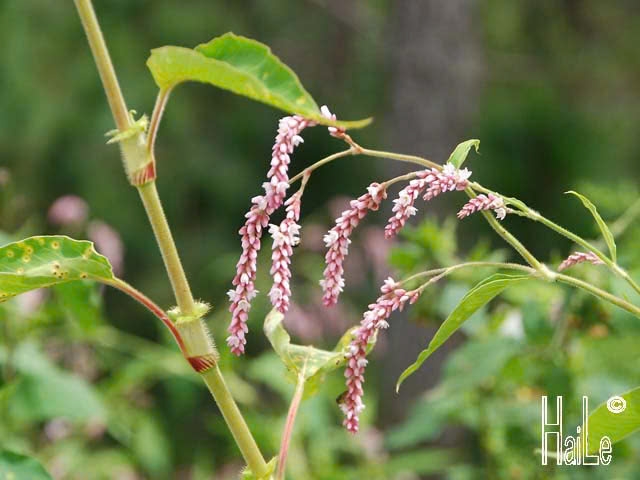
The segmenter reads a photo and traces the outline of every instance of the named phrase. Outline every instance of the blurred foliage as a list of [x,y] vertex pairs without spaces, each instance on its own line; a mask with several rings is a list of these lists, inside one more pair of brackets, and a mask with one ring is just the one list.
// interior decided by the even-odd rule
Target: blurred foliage
[[[294,434],[289,473],[295,479],[412,478],[443,473],[449,478],[638,478],[640,441],[636,435],[615,446],[613,466],[596,469],[541,469],[538,455],[540,394],[564,395],[567,425],[579,422],[581,395],[589,395],[592,408],[610,396],[637,385],[638,320],[580,292],[539,283],[509,291],[463,325],[466,342],[448,361],[439,385],[420,398],[404,423],[386,432],[376,428],[380,393],[375,364],[385,360],[375,353],[368,371],[362,434],[354,438],[344,432],[335,399],[345,388],[341,374],[330,375],[317,396],[303,402]],[[143,310],[118,293],[84,283],[27,295],[0,305],[0,469],[25,462],[16,452],[34,454],[55,478],[178,478],[236,478],[243,463],[209,394],[183,360],[166,332]],[[464,138],[481,138],[481,155],[467,165],[482,184],[516,197],[585,235],[599,234],[589,215],[561,193],[573,187],[591,198],[607,221],[618,218],[638,197],[637,113],[640,109],[639,5],[633,1],[561,0],[482,0],[476,3],[485,69],[479,110]],[[59,227],[47,221],[44,213],[56,198],[73,192],[89,202],[91,219],[105,221],[119,233],[126,248],[124,277],[167,308],[172,301],[162,264],[134,190],[126,182],[115,147],[105,147],[102,134],[113,126],[83,34],[70,2],[0,1],[0,37],[5,49],[0,85],[0,240],[2,244],[37,233],[67,233],[86,238],[88,225]],[[364,145],[384,147],[385,128],[408,128],[384,124],[395,53],[388,46],[395,2],[372,0],[337,10],[325,1],[190,1],[187,7],[171,2],[114,0],[95,2],[128,103],[140,112],[151,110],[156,90],[144,63],[151,48],[169,44],[194,46],[228,30],[264,41],[297,72],[313,96],[345,118],[377,117],[376,124],[355,136]],[[264,176],[279,112],[208,87],[189,83],[174,91],[162,124],[157,146],[159,187],[195,293],[217,306],[208,323],[216,339],[225,338],[227,291],[239,250],[236,231]],[[318,301],[317,281],[322,274],[322,236],[340,202],[327,197],[358,194],[370,181],[381,177],[380,163],[356,159],[338,162],[316,174],[305,193],[303,241],[294,261],[296,314],[284,320],[296,341],[330,348],[376,294],[377,285],[386,272],[380,232],[371,226],[356,233],[346,272],[350,290],[339,309],[327,312]],[[224,347],[220,364],[266,456],[276,453],[292,388],[260,328],[269,306],[262,295],[253,309],[248,357],[235,360]],[[463,221],[431,219],[410,230],[390,259],[402,273],[461,261],[513,259],[479,217]],[[410,320],[429,325],[443,320],[469,288],[492,271],[462,271],[427,292],[410,312]],[[531,223],[508,219],[520,239],[552,264],[559,262],[570,246]],[[300,168],[340,147],[319,128],[308,133],[293,163]],[[640,273],[640,227],[637,221],[627,224],[618,243],[619,259],[637,278]],[[575,271],[597,284],[631,297],[624,284],[586,265]],[[268,291],[267,257],[261,257],[260,291]],[[462,431],[455,448],[444,447],[452,429]],[[415,106],[428,102],[430,91]]]

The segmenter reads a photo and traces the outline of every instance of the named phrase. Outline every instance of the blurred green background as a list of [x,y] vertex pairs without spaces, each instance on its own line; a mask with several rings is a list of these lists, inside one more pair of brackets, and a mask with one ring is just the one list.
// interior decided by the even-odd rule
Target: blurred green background
[[[398,1],[282,0],[165,2],[113,0],[94,2],[128,103],[136,111],[150,113],[157,92],[144,63],[151,48],[168,44],[194,46],[228,30],[264,41],[294,70],[317,101],[326,104],[342,118],[376,117],[373,125],[353,136],[363,146],[423,155],[442,163],[458,141],[481,138],[481,154],[469,159],[476,181],[521,200],[583,235],[597,236],[591,217],[565,191],[573,188],[590,196],[607,220],[616,220],[638,197],[640,86],[640,4],[634,1],[558,0]],[[410,314],[395,316],[367,371],[365,426],[356,438],[344,433],[335,399],[344,389],[341,373],[329,378],[319,394],[304,403],[295,431],[289,478],[509,478],[640,478],[640,443],[635,436],[614,447],[614,465],[597,469],[558,469],[539,466],[539,403],[541,394],[565,396],[567,424],[578,422],[581,395],[589,395],[593,405],[638,384],[640,331],[631,317],[575,292],[549,285],[512,293],[476,317],[445,352],[435,358],[395,396],[393,385],[464,291],[488,271],[457,276],[425,297]],[[236,478],[243,463],[213,402],[160,327],[146,312],[118,293],[88,285],[15,300],[0,306],[0,448],[36,455],[56,478],[181,479]],[[121,262],[123,277],[165,307],[173,301],[162,263],[135,191],[127,184],[115,146],[106,146],[103,134],[114,126],[72,1],[4,0],[0,2],[0,203],[0,229],[5,242],[43,232],[94,238],[102,252]],[[159,189],[195,294],[216,307],[208,322],[219,343],[226,337],[226,296],[239,252],[238,228],[265,175],[280,112],[204,85],[187,84],[172,93],[156,147]],[[515,258],[478,217],[459,224],[446,219],[464,200],[459,194],[420,209],[426,221],[407,233],[391,252],[380,234],[386,215],[372,217],[356,237],[347,267],[348,288],[341,305],[330,311],[321,307],[317,282],[323,271],[322,237],[348,197],[360,195],[366,185],[407,168],[356,156],[320,170],[310,183],[303,207],[303,243],[294,256],[294,307],[285,322],[297,341],[328,346],[358,320],[386,274],[435,267],[468,258]],[[232,359],[223,344],[221,364],[265,455],[275,455],[292,386],[283,381],[282,368],[260,332],[267,301],[261,296],[253,310],[247,358]],[[572,246],[534,224],[509,218],[506,223],[536,255],[555,265]],[[291,165],[294,172],[343,146],[318,127],[307,131]],[[620,262],[638,276],[640,230],[633,221],[620,236]],[[47,211],[65,194],[82,198],[61,210],[79,213],[69,221]],[[587,266],[576,273],[622,294],[623,287]],[[260,291],[268,292],[268,253],[261,260]]]

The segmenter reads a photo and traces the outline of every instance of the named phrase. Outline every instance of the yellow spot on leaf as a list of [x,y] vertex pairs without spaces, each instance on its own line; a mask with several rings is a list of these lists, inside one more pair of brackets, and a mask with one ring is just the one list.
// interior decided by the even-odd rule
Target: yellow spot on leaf
[[15,254],[14,253],[12,250],[8,250],[6,254],[7,257],[9,258],[13,258]]
[[20,275],[24,274],[24,270],[23,268],[19,268],[16,270],[16,274]]
[[52,241],[51,243],[51,247],[56,250],[60,248],[60,243],[57,241]]
[[27,255],[29,255],[33,254],[34,250],[31,246],[26,246],[25,250]]
[[31,257],[29,255],[25,255],[22,257],[22,261],[25,263],[29,263],[31,261]]
[[41,244],[41,246],[45,245],[45,240],[42,238],[38,238],[37,240],[40,246]]

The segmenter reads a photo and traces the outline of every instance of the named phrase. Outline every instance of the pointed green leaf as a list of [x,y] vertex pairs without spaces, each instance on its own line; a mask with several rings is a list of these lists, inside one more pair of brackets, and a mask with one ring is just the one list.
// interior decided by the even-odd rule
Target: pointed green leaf
[[474,146],[477,154],[479,151],[480,140],[476,139],[471,139],[466,141],[459,144],[454,150],[450,156],[447,163],[453,164],[456,168],[460,168],[465,161],[471,148]]
[[16,480],[24,479],[35,480],[52,480],[52,478],[36,459],[3,449],[0,453],[0,479],[7,480],[11,479]]
[[298,114],[322,124],[340,126],[347,128],[362,128],[370,123],[371,119],[356,121],[330,121],[322,115],[315,101],[302,85],[296,74],[276,56],[271,51],[269,47],[257,41],[231,33],[227,33],[193,49],[173,46],[166,46],[152,50],[147,64],[159,88],[166,91],[183,82],[195,81],[209,84],[269,105],[293,114]]
[[86,241],[77,241],[65,236],[40,236],[29,238],[0,247],[0,302],[19,294],[35,289],[76,280],[88,279],[106,282],[114,279],[111,267],[107,259],[95,251],[93,243]]
[[283,314],[274,309],[267,315],[264,324],[264,331],[274,350],[281,359],[288,370],[292,373],[295,381],[300,374],[306,380],[305,394],[311,394],[323,380],[325,374],[342,366],[346,363],[344,350],[350,341],[350,331],[343,337],[334,351],[328,351],[309,346],[296,345],[290,342],[290,337],[282,325]]
[[[618,396],[623,397],[625,404],[623,409],[621,408],[622,402],[613,403],[612,408],[613,412],[609,410],[606,402],[598,406],[588,417],[588,436],[589,452],[593,453],[598,451],[600,445],[600,441],[603,436],[608,436],[612,444],[620,441],[640,429],[640,386]],[[620,410],[619,413],[613,413]]]
[[517,275],[495,274],[482,281],[467,293],[452,312],[442,324],[430,342],[427,348],[420,353],[416,361],[406,369],[399,378],[396,387],[397,391],[404,380],[420,368],[424,361],[432,354],[472,315],[508,287],[517,283],[530,279],[531,277],[527,275]]
[[611,260],[615,263],[617,260],[617,247],[612,233],[598,212],[594,204],[589,199],[577,192],[573,191],[569,191],[564,193],[566,193],[574,195],[580,199],[583,204],[591,213],[596,221],[597,224],[609,249]]

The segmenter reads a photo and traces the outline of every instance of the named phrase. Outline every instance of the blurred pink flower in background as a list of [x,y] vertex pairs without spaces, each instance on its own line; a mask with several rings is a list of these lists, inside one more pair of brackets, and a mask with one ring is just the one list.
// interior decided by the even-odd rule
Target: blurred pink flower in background
[[60,226],[81,225],[87,220],[89,212],[89,207],[85,200],[78,196],[74,195],[66,195],[56,199],[49,209],[47,217],[49,222],[53,225]]
[[387,261],[392,244],[385,238],[385,233],[383,228],[376,226],[372,226],[364,229],[362,235],[362,247],[368,262],[373,268],[377,284],[389,276],[389,268]]
[[46,289],[36,289],[22,294],[16,297],[16,301],[18,305],[21,312],[25,315],[29,315],[33,314],[37,311],[44,301],[46,296]]
[[304,309],[295,302],[291,302],[289,311],[284,320],[287,330],[304,342],[312,342],[317,341],[323,337],[323,328],[322,319],[317,317],[317,313]]
[[326,227],[317,223],[309,223],[304,225],[304,229],[301,230],[301,238],[300,245],[306,250],[317,252],[324,252],[325,246],[323,239],[326,232]]
[[109,260],[113,268],[114,273],[118,276],[122,275],[124,268],[124,246],[121,238],[118,232],[112,227],[106,223],[100,220],[94,220],[89,223],[87,230],[88,238],[95,243],[97,251]]

